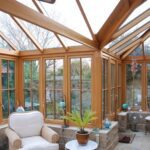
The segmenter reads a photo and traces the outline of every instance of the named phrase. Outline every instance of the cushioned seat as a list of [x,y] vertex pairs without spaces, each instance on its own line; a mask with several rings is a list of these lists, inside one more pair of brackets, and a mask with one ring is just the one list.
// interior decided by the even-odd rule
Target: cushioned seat
[[16,113],[12,113],[9,117],[9,128],[6,129],[6,135],[8,136],[9,142],[9,150],[52,150],[59,150],[59,146],[57,142],[58,142],[59,138],[58,134],[54,131],[48,127],[44,125],[43,117],[42,113],[41,113],[37,111],[30,111],[32,112]]

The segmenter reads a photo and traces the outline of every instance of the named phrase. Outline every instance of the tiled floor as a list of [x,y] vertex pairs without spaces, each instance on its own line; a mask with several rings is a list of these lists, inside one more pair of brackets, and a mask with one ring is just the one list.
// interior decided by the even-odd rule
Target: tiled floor
[[149,132],[146,136],[143,132],[137,132],[135,133],[136,135],[132,143],[130,144],[119,143],[116,147],[115,150],[150,150],[150,134]]

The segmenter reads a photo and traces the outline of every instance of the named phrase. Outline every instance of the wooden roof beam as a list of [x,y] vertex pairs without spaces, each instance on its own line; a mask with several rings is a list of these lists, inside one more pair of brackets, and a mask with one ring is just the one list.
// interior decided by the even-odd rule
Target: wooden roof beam
[[5,42],[6,40],[6,42],[13,50],[17,51],[17,47],[5,36],[0,30],[0,36]]
[[[40,13],[46,16],[48,16],[47,12],[44,10],[40,4],[41,3],[36,0],[32,0],[32,1]],[[68,50],[68,46],[67,48],[65,45],[57,34],[54,32],[54,36],[55,35],[57,39],[65,50]]]
[[53,20],[48,17],[44,16],[44,15],[39,13],[28,7],[16,1],[8,0],[0,0],[0,10],[4,12],[14,16],[21,19],[29,22],[36,25],[48,30],[56,33],[71,39],[80,43],[96,49],[98,48],[98,43],[89,39],[86,37],[68,28]]
[[97,38],[100,44],[99,48],[101,49],[107,44],[111,41],[113,35],[120,26],[127,18],[133,11],[136,8],[146,0],[121,0],[116,7],[112,13],[102,27],[97,34]]
[[138,29],[134,31],[134,32],[130,34],[126,37],[114,45],[107,50],[110,52],[111,52],[115,51],[116,52],[115,50],[119,47],[121,46],[130,40],[137,36],[137,35],[150,28],[150,22],[147,23]]
[[130,49],[137,44],[141,44],[143,42],[149,37],[150,37],[150,29],[148,30],[138,39],[133,42],[125,48],[122,50],[116,53],[117,55],[121,55],[125,52]]
[[93,40],[97,41],[95,34],[94,34],[89,22],[87,17],[82,6],[80,2],[80,0],[76,0],[76,2],[81,13],[86,24],[91,35],[93,39]]
[[29,31],[21,22],[22,21],[20,21],[16,18],[12,16],[11,17],[14,21],[26,35],[32,42],[38,50],[42,52],[43,50],[43,49],[39,43],[38,42]]
[[118,31],[114,33],[111,40],[113,40],[121,35],[127,31],[131,28],[133,27],[140,22],[146,18],[150,16],[150,9],[148,9],[141,14],[132,20],[127,24],[118,30],[116,30]]

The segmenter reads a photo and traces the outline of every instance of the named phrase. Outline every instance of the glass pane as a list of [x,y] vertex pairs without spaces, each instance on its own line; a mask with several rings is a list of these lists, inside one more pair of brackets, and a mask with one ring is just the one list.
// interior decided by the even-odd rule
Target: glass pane
[[125,21],[122,25],[121,27],[125,25],[135,18],[141,14],[146,10],[149,9],[150,3],[150,1],[148,0],[146,1],[135,9],[132,13]]
[[0,11],[0,21],[1,19],[0,26],[0,30],[8,39],[9,40],[15,45],[18,50],[31,50],[35,49],[35,47],[31,41],[26,35],[16,24],[9,15],[5,13]]
[[150,55],[150,38],[149,38],[145,41],[144,42],[144,47],[145,55]]
[[115,106],[116,108],[115,103],[115,91],[114,87],[111,91],[111,112],[115,112]]
[[39,85],[39,61],[38,60],[34,60],[33,62],[32,60],[32,88],[34,89],[38,89]]
[[142,56],[143,55],[142,46],[143,45],[138,46],[130,55],[131,56]]
[[56,79],[55,84],[55,89],[63,89],[63,60],[62,59],[58,59],[56,60],[55,61],[55,81]]
[[54,106],[55,108],[54,101],[54,90],[50,90],[46,89],[45,93],[46,91],[46,118],[53,119],[54,119]]
[[2,60],[2,89],[7,89],[8,87],[8,61],[6,60]]
[[3,118],[8,118],[9,112],[9,108],[8,107],[9,103],[8,98],[8,91],[7,90],[3,90],[2,93],[2,106],[3,114]]
[[34,89],[32,91],[32,96],[33,106],[33,110],[39,110],[39,91]]
[[50,80],[53,81],[54,79],[54,60],[47,60],[45,61],[46,65],[45,63],[46,67],[46,81]]
[[31,82],[31,62],[29,61],[25,61],[24,64],[24,86],[25,88],[29,88],[31,85],[30,86]]
[[0,36],[0,48],[7,49],[11,50],[12,48],[6,43],[8,42],[5,42]]
[[30,90],[24,90],[24,94],[25,106],[25,110],[27,111],[32,110],[31,99],[31,94]]
[[80,111],[80,91],[78,90],[72,90],[71,93],[71,111]]
[[108,113],[108,90],[104,90],[102,93],[102,109],[103,115],[103,119],[105,119],[105,118]]
[[99,0],[91,0],[87,2],[87,0],[82,0],[80,1],[82,5],[88,19],[91,25],[94,32],[95,33],[97,33],[108,18],[116,6],[118,4],[119,0],[107,0],[103,1]]
[[63,115],[63,111],[62,108],[59,107],[60,102],[62,101],[63,95],[63,91],[61,90],[56,90],[55,93],[55,101],[56,105],[55,103],[56,107],[56,112],[55,119],[62,119]]
[[62,47],[60,43],[52,31],[51,33],[50,31],[35,25],[30,23],[23,20],[18,19],[22,22],[22,23],[32,34],[39,43],[43,48],[51,48],[58,47]]
[[91,58],[82,58],[82,89],[91,89]]
[[71,85],[72,89],[79,89],[80,87],[80,59],[78,58],[73,58],[75,59],[71,59],[71,73],[70,71],[71,75]]
[[91,107],[91,91],[82,91],[82,113],[86,111],[85,110],[89,109],[90,111]]
[[150,108],[150,64],[147,64],[147,106],[149,110]]
[[9,61],[9,88],[15,88],[15,62],[13,61]]
[[[42,5],[47,12],[48,16],[54,20],[64,25],[77,32],[86,36],[87,37],[91,38],[90,33],[89,35],[89,30],[88,30],[84,20],[78,7],[75,0],[65,0],[65,4],[63,0],[57,0],[57,2],[53,5],[47,3],[41,2]],[[94,11],[97,9],[92,10]]]
[[118,64],[118,86],[121,86],[121,76],[122,78],[121,73],[121,64]]
[[115,71],[116,73],[115,68],[115,64],[111,64],[111,87],[115,87]]
[[142,98],[141,91],[142,93],[141,88],[141,80],[142,76],[141,75],[141,70],[142,66],[141,64],[137,64],[134,60],[132,63],[132,66],[131,64],[127,64],[126,67],[126,101],[129,105],[133,107],[134,106],[140,106],[141,104]]
[[15,91],[14,90],[10,90],[9,94],[10,100],[10,113],[15,112]]

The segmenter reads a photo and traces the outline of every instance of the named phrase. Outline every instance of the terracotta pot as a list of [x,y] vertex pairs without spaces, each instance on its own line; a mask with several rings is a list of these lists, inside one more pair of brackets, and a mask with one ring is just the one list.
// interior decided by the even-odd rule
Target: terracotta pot
[[79,131],[77,132],[76,133],[76,138],[79,144],[87,144],[89,137],[89,132],[85,131],[85,133],[80,133]]

